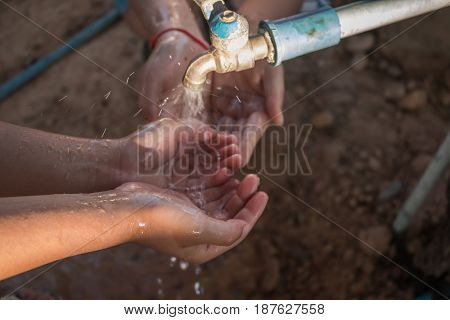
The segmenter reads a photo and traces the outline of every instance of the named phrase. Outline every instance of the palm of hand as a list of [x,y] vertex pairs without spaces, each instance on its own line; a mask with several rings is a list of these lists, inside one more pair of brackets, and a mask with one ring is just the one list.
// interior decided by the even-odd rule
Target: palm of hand
[[210,123],[216,125],[220,131],[231,132],[237,136],[239,141],[244,165],[248,162],[257,143],[264,133],[271,119],[278,124],[282,124],[281,106],[283,101],[284,89],[283,69],[281,67],[273,68],[264,62],[258,62],[254,69],[237,73],[221,74],[214,73],[212,77],[210,93],[207,104],[207,108],[210,118]]
[[268,123],[268,117],[264,108],[264,100],[262,97],[249,94],[243,91],[228,87],[219,87],[216,92],[211,98],[208,110],[210,123],[214,125],[219,132],[224,132],[231,133],[237,137],[243,162],[242,164],[247,164],[257,143],[264,133]]
[[257,193],[259,179],[255,176],[249,175],[241,182],[232,179],[210,186],[203,192],[204,206],[200,208],[190,200],[189,195],[170,190],[166,190],[146,184],[132,183],[118,188],[122,191],[131,193],[131,197],[135,199],[141,209],[137,212],[138,229],[134,241],[153,248],[159,251],[176,256],[195,263],[201,263],[212,259],[236,246],[246,237],[262,213],[267,203],[267,195],[261,192]]

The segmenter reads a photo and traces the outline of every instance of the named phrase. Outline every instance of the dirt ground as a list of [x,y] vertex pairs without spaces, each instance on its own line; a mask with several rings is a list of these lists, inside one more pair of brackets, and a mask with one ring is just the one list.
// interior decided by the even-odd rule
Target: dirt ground
[[[289,123],[314,125],[305,150],[313,175],[279,176],[271,177],[275,184],[263,178],[263,188],[271,197],[268,208],[253,232],[243,244],[215,261],[196,267],[137,246],[128,245],[65,260],[17,291],[20,298],[107,299],[194,299],[198,298],[233,299],[352,299],[363,298],[386,299],[410,299],[431,291],[405,269],[448,295],[450,279],[450,222],[448,174],[440,182],[404,237],[394,237],[390,229],[395,216],[450,128],[450,10],[444,10],[424,20],[403,35],[397,35],[419,20],[411,20],[345,41],[339,46],[286,63],[286,107],[293,106],[285,115]],[[77,54],[71,54],[7,100],[0,102],[0,120],[57,133],[86,137],[121,137],[133,131],[144,120],[132,116],[139,110],[137,98],[134,93]],[[0,3],[0,82],[3,82],[57,46],[56,41]],[[66,39],[107,11],[111,4],[107,1],[11,0],[7,2],[61,38]],[[139,70],[143,63],[143,42],[133,35],[124,22],[119,22],[80,49],[84,54],[124,81],[131,73],[130,83],[136,85]],[[36,275],[41,269],[0,282],[0,293],[4,294]],[[387,257],[376,255],[337,226],[323,218],[321,213],[376,248]],[[374,54],[336,79],[329,81],[367,53],[388,42]],[[260,149],[254,154],[258,159],[267,156],[267,151]],[[289,195],[286,190],[298,197],[304,204]],[[321,86],[306,98],[301,98]],[[109,99],[103,97],[111,91]]]

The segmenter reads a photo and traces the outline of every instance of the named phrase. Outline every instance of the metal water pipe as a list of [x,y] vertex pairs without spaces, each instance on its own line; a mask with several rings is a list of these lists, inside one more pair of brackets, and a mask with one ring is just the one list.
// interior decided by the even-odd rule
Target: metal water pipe
[[52,65],[77,48],[91,39],[120,18],[128,9],[128,4],[127,0],[114,0],[114,7],[108,12],[65,42],[59,47],[52,52],[41,58],[36,62],[6,82],[0,85],[0,101],[7,97],[15,91],[23,86],[33,79]]
[[185,87],[200,91],[209,72],[224,73],[249,69],[253,68],[257,60],[265,60],[272,65],[276,66],[287,60],[339,44],[341,39],[355,35],[390,24],[450,6],[450,0],[371,0],[359,1],[336,9],[329,7],[322,8],[314,12],[305,13],[274,21],[261,21],[259,34],[249,37],[247,20],[238,14],[227,9],[223,0],[194,0],[200,7],[209,24],[212,46],[210,50],[194,60],[188,68],[183,81]]

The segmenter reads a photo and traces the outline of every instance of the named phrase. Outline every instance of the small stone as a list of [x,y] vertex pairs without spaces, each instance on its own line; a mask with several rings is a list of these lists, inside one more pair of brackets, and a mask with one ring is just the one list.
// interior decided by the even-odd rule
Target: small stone
[[345,46],[347,50],[354,54],[367,52],[368,51],[374,47],[375,43],[375,36],[371,33],[367,33],[362,35],[355,37],[350,38],[346,41]]
[[404,84],[400,82],[392,82],[388,83],[384,90],[384,95],[386,99],[391,100],[399,100],[404,97],[406,93],[406,89]]
[[374,171],[379,171],[381,168],[381,163],[378,161],[379,160],[373,157],[371,157],[368,162],[369,167]]
[[402,182],[398,180],[394,180],[381,191],[378,197],[378,201],[381,202],[388,201],[390,200],[399,194],[403,188],[403,184]]
[[326,129],[331,127],[334,125],[335,121],[334,115],[327,111],[324,111],[313,116],[312,121],[313,126],[318,129]]
[[366,55],[362,53],[359,53],[354,55],[351,62],[352,66],[352,69],[356,71],[361,71],[365,69],[368,65],[369,64],[369,60],[367,56]]
[[423,173],[428,166],[432,159],[433,158],[429,155],[425,154],[421,154],[414,158],[411,164],[414,171],[417,175],[419,175]]
[[300,85],[296,85],[294,90],[297,96],[299,97],[303,97],[306,93],[306,88]]
[[408,91],[411,91],[417,88],[418,86],[418,84],[416,80],[412,79],[408,79],[406,82],[406,87]]
[[450,107],[450,92],[442,92],[440,96],[440,98],[441,102],[444,107]]
[[400,100],[399,105],[400,108],[411,111],[416,110],[426,105],[428,97],[427,98],[427,93],[426,91],[422,89],[418,89],[407,94],[404,98]]
[[388,67],[387,72],[391,77],[396,78],[400,77],[402,74],[402,70],[399,66],[393,65],[392,65]]
[[445,75],[445,82],[448,88],[450,89],[450,69],[447,69]]
[[277,288],[280,277],[280,265],[278,260],[274,257],[271,257],[267,259],[264,272],[263,277],[261,280],[261,290],[266,293],[270,292],[276,289]]
[[[359,237],[365,243],[361,243],[361,246],[369,252],[378,255],[370,248],[371,247],[375,249],[384,255],[388,250],[392,237],[392,233],[390,229],[386,226],[374,226],[360,232]],[[370,246],[369,248],[366,244]]]
[[410,241],[407,246],[407,251],[411,254],[417,254],[417,252],[420,252],[421,246],[422,248],[420,241],[416,239]]

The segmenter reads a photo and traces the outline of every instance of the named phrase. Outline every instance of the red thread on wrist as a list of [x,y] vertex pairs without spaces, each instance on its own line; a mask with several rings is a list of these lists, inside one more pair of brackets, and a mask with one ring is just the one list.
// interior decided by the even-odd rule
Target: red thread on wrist
[[199,45],[204,49],[207,50],[209,49],[209,45],[204,41],[193,35],[193,34],[186,30],[181,28],[169,28],[160,32],[156,35],[150,38],[149,43],[151,50],[153,50],[156,46],[159,39],[165,34],[169,32],[173,32],[174,31],[183,33],[193,41]]

